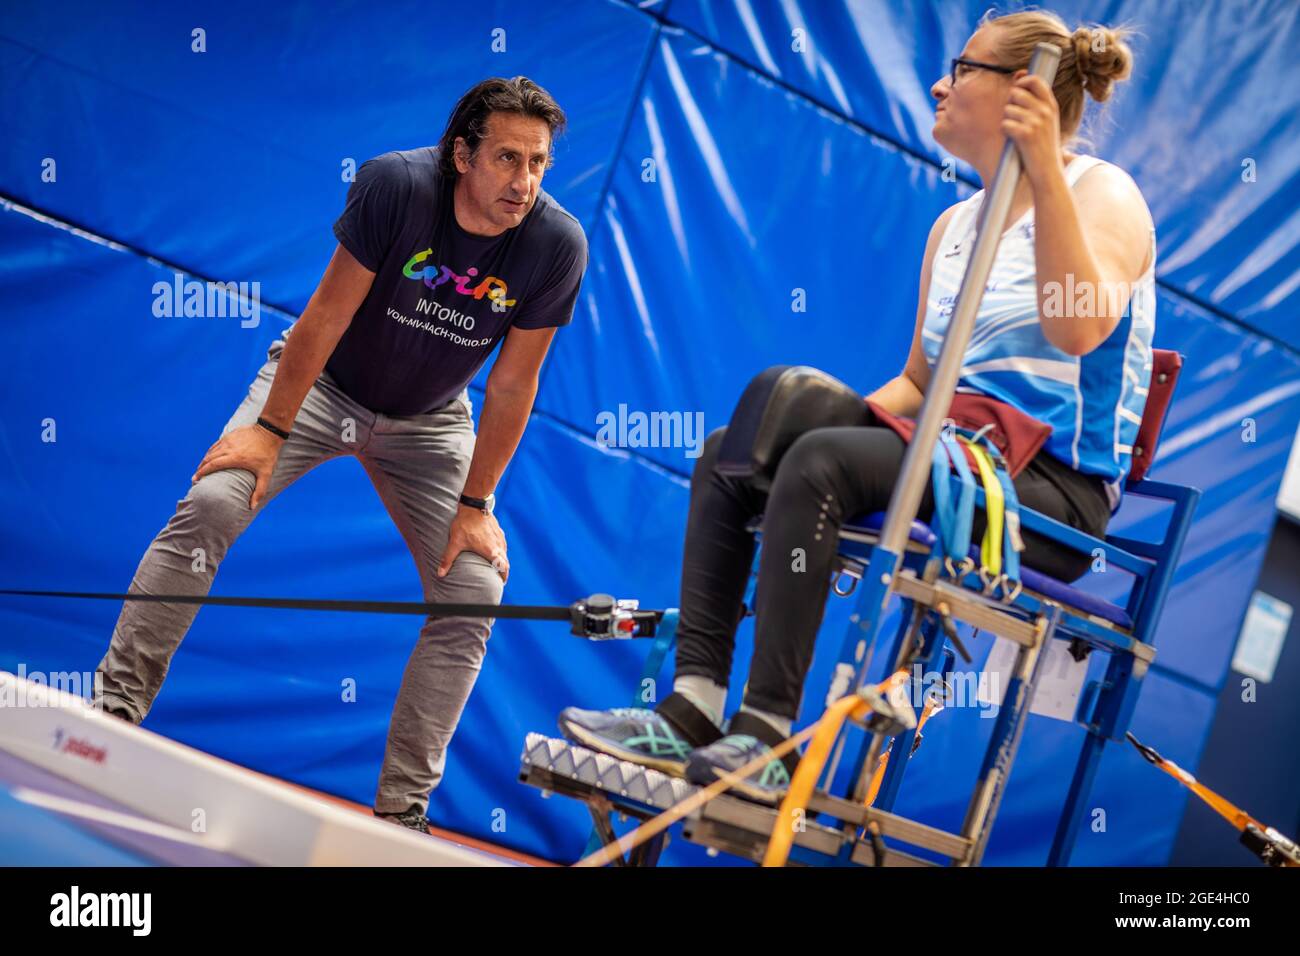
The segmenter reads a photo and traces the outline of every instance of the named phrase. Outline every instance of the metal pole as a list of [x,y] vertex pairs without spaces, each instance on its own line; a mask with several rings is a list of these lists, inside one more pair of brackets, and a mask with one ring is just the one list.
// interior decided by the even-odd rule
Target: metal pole
[[[1021,174],[1020,156],[1009,138],[1005,144],[993,182],[986,194],[974,247],[957,298],[942,348],[925,395],[913,439],[907,447],[899,478],[894,487],[878,546],[901,557],[909,536],[910,527],[918,512],[926,483],[930,480],[933,450],[959,380],[965,354],[988,277]],[[1059,64],[1060,49],[1052,44],[1037,44],[1028,73],[1042,77],[1051,87]]]
[[972,795],[960,833],[970,841],[969,854],[959,865],[976,866],[980,864],[1015,758],[1047,652],[1047,645],[1053,639],[1063,613],[1061,605],[1050,602],[1040,614],[1037,640],[1033,647],[1018,646],[1014,666],[999,709],[976,787]]

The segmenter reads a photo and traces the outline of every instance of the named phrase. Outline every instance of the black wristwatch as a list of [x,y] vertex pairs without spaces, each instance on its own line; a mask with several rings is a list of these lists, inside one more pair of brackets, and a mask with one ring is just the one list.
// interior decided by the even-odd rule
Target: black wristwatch
[[494,510],[496,499],[494,493],[490,493],[486,498],[475,498],[462,493],[459,499],[460,503],[464,505],[481,511],[487,515],[491,515]]
[[273,424],[261,417],[257,417],[256,424],[261,427],[280,438],[287,441],[290,437],[290,433]]

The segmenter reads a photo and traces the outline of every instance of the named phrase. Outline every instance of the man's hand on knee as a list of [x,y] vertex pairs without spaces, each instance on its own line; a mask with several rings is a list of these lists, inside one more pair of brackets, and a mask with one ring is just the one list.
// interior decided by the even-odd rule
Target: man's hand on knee
[[235,468],[247,470],[255,476],[255,486],[249,500],[249,507],[255,510],[264,499],[284,440],[256,424],[232,430],[209,448],[192,478],[192,483],[213,472]]
[[476,553],[490,561],[496,569],[504,582],[508,579],[509,569],[506,540],[502,529],[494,516],[472,508],[460,506],[450,529],[449,540],[437,570],[437,577],[445,577],[460,554],[465,551]]

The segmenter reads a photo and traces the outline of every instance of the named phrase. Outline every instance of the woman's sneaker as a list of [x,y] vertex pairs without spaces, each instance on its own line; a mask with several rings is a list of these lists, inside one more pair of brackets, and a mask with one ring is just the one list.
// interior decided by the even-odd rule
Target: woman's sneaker
[[683,777],[688,755],[695,749],[720,738],[720,731],[690,700],[678,693],[672,693],[653,710],[638,708],[617,708],[603,711],[566,708],[559,716],[558,723],[565,737],[581,745],[619,759],[655,769],[672,776]]
[[[727,735],[707,746],[694,750],[688,758],[685,775],[688,782],[700,786],[708,786],[727,774],[734,772],[766,752],[771,753],[773,747],[782,741],[780,733],[764,720],[741,710],[730,721]],[[795,751],[782,758],[773,757],[757,771],[730,787],[736,794],[767,805],[779,803],[786,793],[799,760]]]

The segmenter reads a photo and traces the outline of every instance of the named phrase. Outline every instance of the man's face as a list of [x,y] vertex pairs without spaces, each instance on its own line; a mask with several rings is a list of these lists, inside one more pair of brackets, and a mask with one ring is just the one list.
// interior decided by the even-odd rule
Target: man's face
[[528,213],[536,200],[549,158],[550,130],[542,119],[510,113],[491,113],[488,118],[486,134],[472,158],[463,139],[457,139],[455,161],[460,178],[456,187],[466,205],[472,224],[461,223],[471,231],[492,236],[518,225]]

